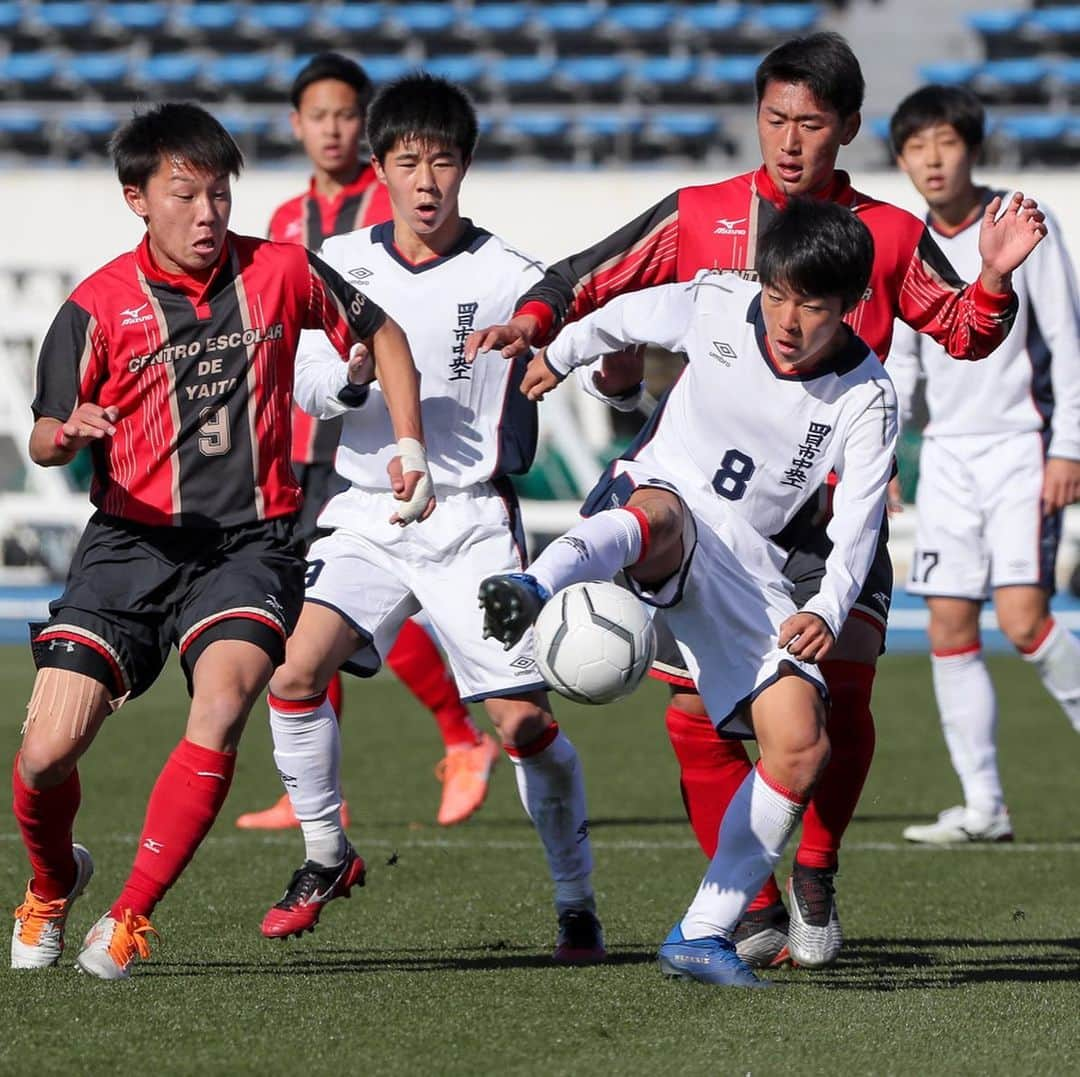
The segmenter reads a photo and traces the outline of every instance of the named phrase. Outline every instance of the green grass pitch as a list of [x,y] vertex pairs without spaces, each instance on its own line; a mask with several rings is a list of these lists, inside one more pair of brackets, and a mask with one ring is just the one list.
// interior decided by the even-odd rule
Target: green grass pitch
[[[81,768],[85,796],[76,834],[94,853],[98,874],[72,915],[62,968],[40,973],[0,972],[0,1074],[594,1074],[1075,1074],[1080,1040],[1080,743],[1029,669],[1010,657],[991,661],[1001,708],[1001,763],[1018,842],[946,852],[904,847],[900,827],[955,803],[959,796],[936,721],[925,658],[885,658],[876,688],[878,756],[843,855],[838,894],[847,943],[834,969],[776,973],[777,991],[748,993],[664,980],[655,966],[655,948],[691,898],[704,865],[682,816],[674,764],[662,726],[663,689],[652,682],[625,703],[594,710],[562,704],[558,714],[583,757],[589,788],[599,901],[612,957],[604,967],[560,970],[547,962],[556,927],[540,848],[518,804],[509,765],[498,766],[486,807],[466,825],[444,831],[433,824],[438,790],[430,771],[440,752],[434,725],[391,678],[348,684],[344,782],[354,815],[353,840],[369,863],[368,887],[329,907],[316,934],[278,944],[261,939],[258,922],[302,856],[296,833],[261,836],[235,830],[234,817],[278,795],[264,713],[254,714],[225,812],[187,873],[154,917],[163,937],[127,983],[103,984],[75,974],[71,963],[83,933],[113,899],[129,866],[150,784],[182,729],[186,699],[175,667],[152,692],[111,719]],[[8,702],[3,759],[14,754],[31,675],[25,651],[0,650],[0,688]],[[21,898],[27,869],[9,812],[0,821],[0,884],[11,909]]]

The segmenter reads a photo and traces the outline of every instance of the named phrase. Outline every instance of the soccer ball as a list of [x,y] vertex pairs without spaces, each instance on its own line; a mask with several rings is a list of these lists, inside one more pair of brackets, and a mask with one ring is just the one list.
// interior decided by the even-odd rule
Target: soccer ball
[[652,622],[643,604],[628,591],[610,582],[589,582],[575,584],[555,594],[542,610],[535,626],[538,665],[550,687],[574,701],[593,704],[608,703],[627,695],[635,689],[651,666],[656,653],[656,639]]

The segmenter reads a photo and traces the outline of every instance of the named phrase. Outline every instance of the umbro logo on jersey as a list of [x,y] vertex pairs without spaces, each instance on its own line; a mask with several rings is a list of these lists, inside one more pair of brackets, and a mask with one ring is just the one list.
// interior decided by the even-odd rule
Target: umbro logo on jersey
[[153,314],[147,314],[143,315],[142,313],[149,305],[149,301],[137,307],[119,311],[123,317],[121,322],[121,326],[129,326],[153,320]]
[[720,218],[716,220],[716,227],[714,230],[714,235],[746,235],[746,229],[738,227],[746,222],[747,218],[731,219]]
[[365,267],[357,267],[348,270],[348,276],[353,281],[356,286],[364,286],[373,275],[373,271]]
[[727,342],[713,341],[713,350],[708,354],[726,367],[730,367],[733,361],[736,357],[736,352]]

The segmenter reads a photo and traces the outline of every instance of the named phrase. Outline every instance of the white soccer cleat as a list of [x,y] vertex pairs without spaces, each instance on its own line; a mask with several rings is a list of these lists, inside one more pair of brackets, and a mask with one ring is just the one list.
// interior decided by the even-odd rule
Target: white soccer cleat
[[71,906],[84,891],[94,872],[93,861],[87,849],[76,842],[72,847],[77,873],[71,892],[64,898],[46,902],[33,894],[28,885],[23,903],[16,909],[11,948],[11,968],[16,969],[33,969],[57,966],[64,947],[64,929]]
[[809,968],[821,968],[833,964],[842,949],[843,937],[836,904],[834,882],[835,870],[806,868],[796,862],[787,884],[790,914],[788,933],[788,947],[791,960],[798,966]]
[[76,960],[78,970],[106,980],[116,980],[129,978],[131,962],[137,957],[145,959],[151,955],[147,935],[158,935],[147,917],[135,914],[129,909],[125,909],[121,919],[116,919],[109,913],[104,914],[91,929],[84,940],[83,947]]
[[910,842],[934,845],[949,845],[979,842],[987,843],[1012,842],[1014,835],[1007,809],[1003,808],[991,815],[961,806],[956,806],[941,812],[934,823],[908,826],[903,831],[903,838]]

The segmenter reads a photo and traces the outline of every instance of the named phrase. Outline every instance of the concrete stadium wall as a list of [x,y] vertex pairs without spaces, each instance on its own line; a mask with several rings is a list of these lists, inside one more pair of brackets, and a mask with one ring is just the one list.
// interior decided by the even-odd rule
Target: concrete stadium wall
[[[541,259],[551,261],[590,244],[680,185],[711,182],[717,174],[691,171],[495,171],[476,168],[466,181],[462,201],[464,211],[480,224]],[[0,256],[0,268],[63,268],[80,277],[139,242],[142,226],[124,204],[114,176],[106,171],[64,170],[0,172],[0,201],[8,221]],[[233,221],[235,231],[262,235],[275,205],[304,189],[307,179],[303,173],[265,170],[248,174],[236,184]],[[1022,174],[984,173],[983,181],[1002,186],[1019,186],[1052,207],[1064,231],[1075,263],[1080,255],[1080,204],[1077,179],[1067,172],[1028,172]],[[857,187],[918,212],[920,199],[903,176],[888,171],[856,175]]]

